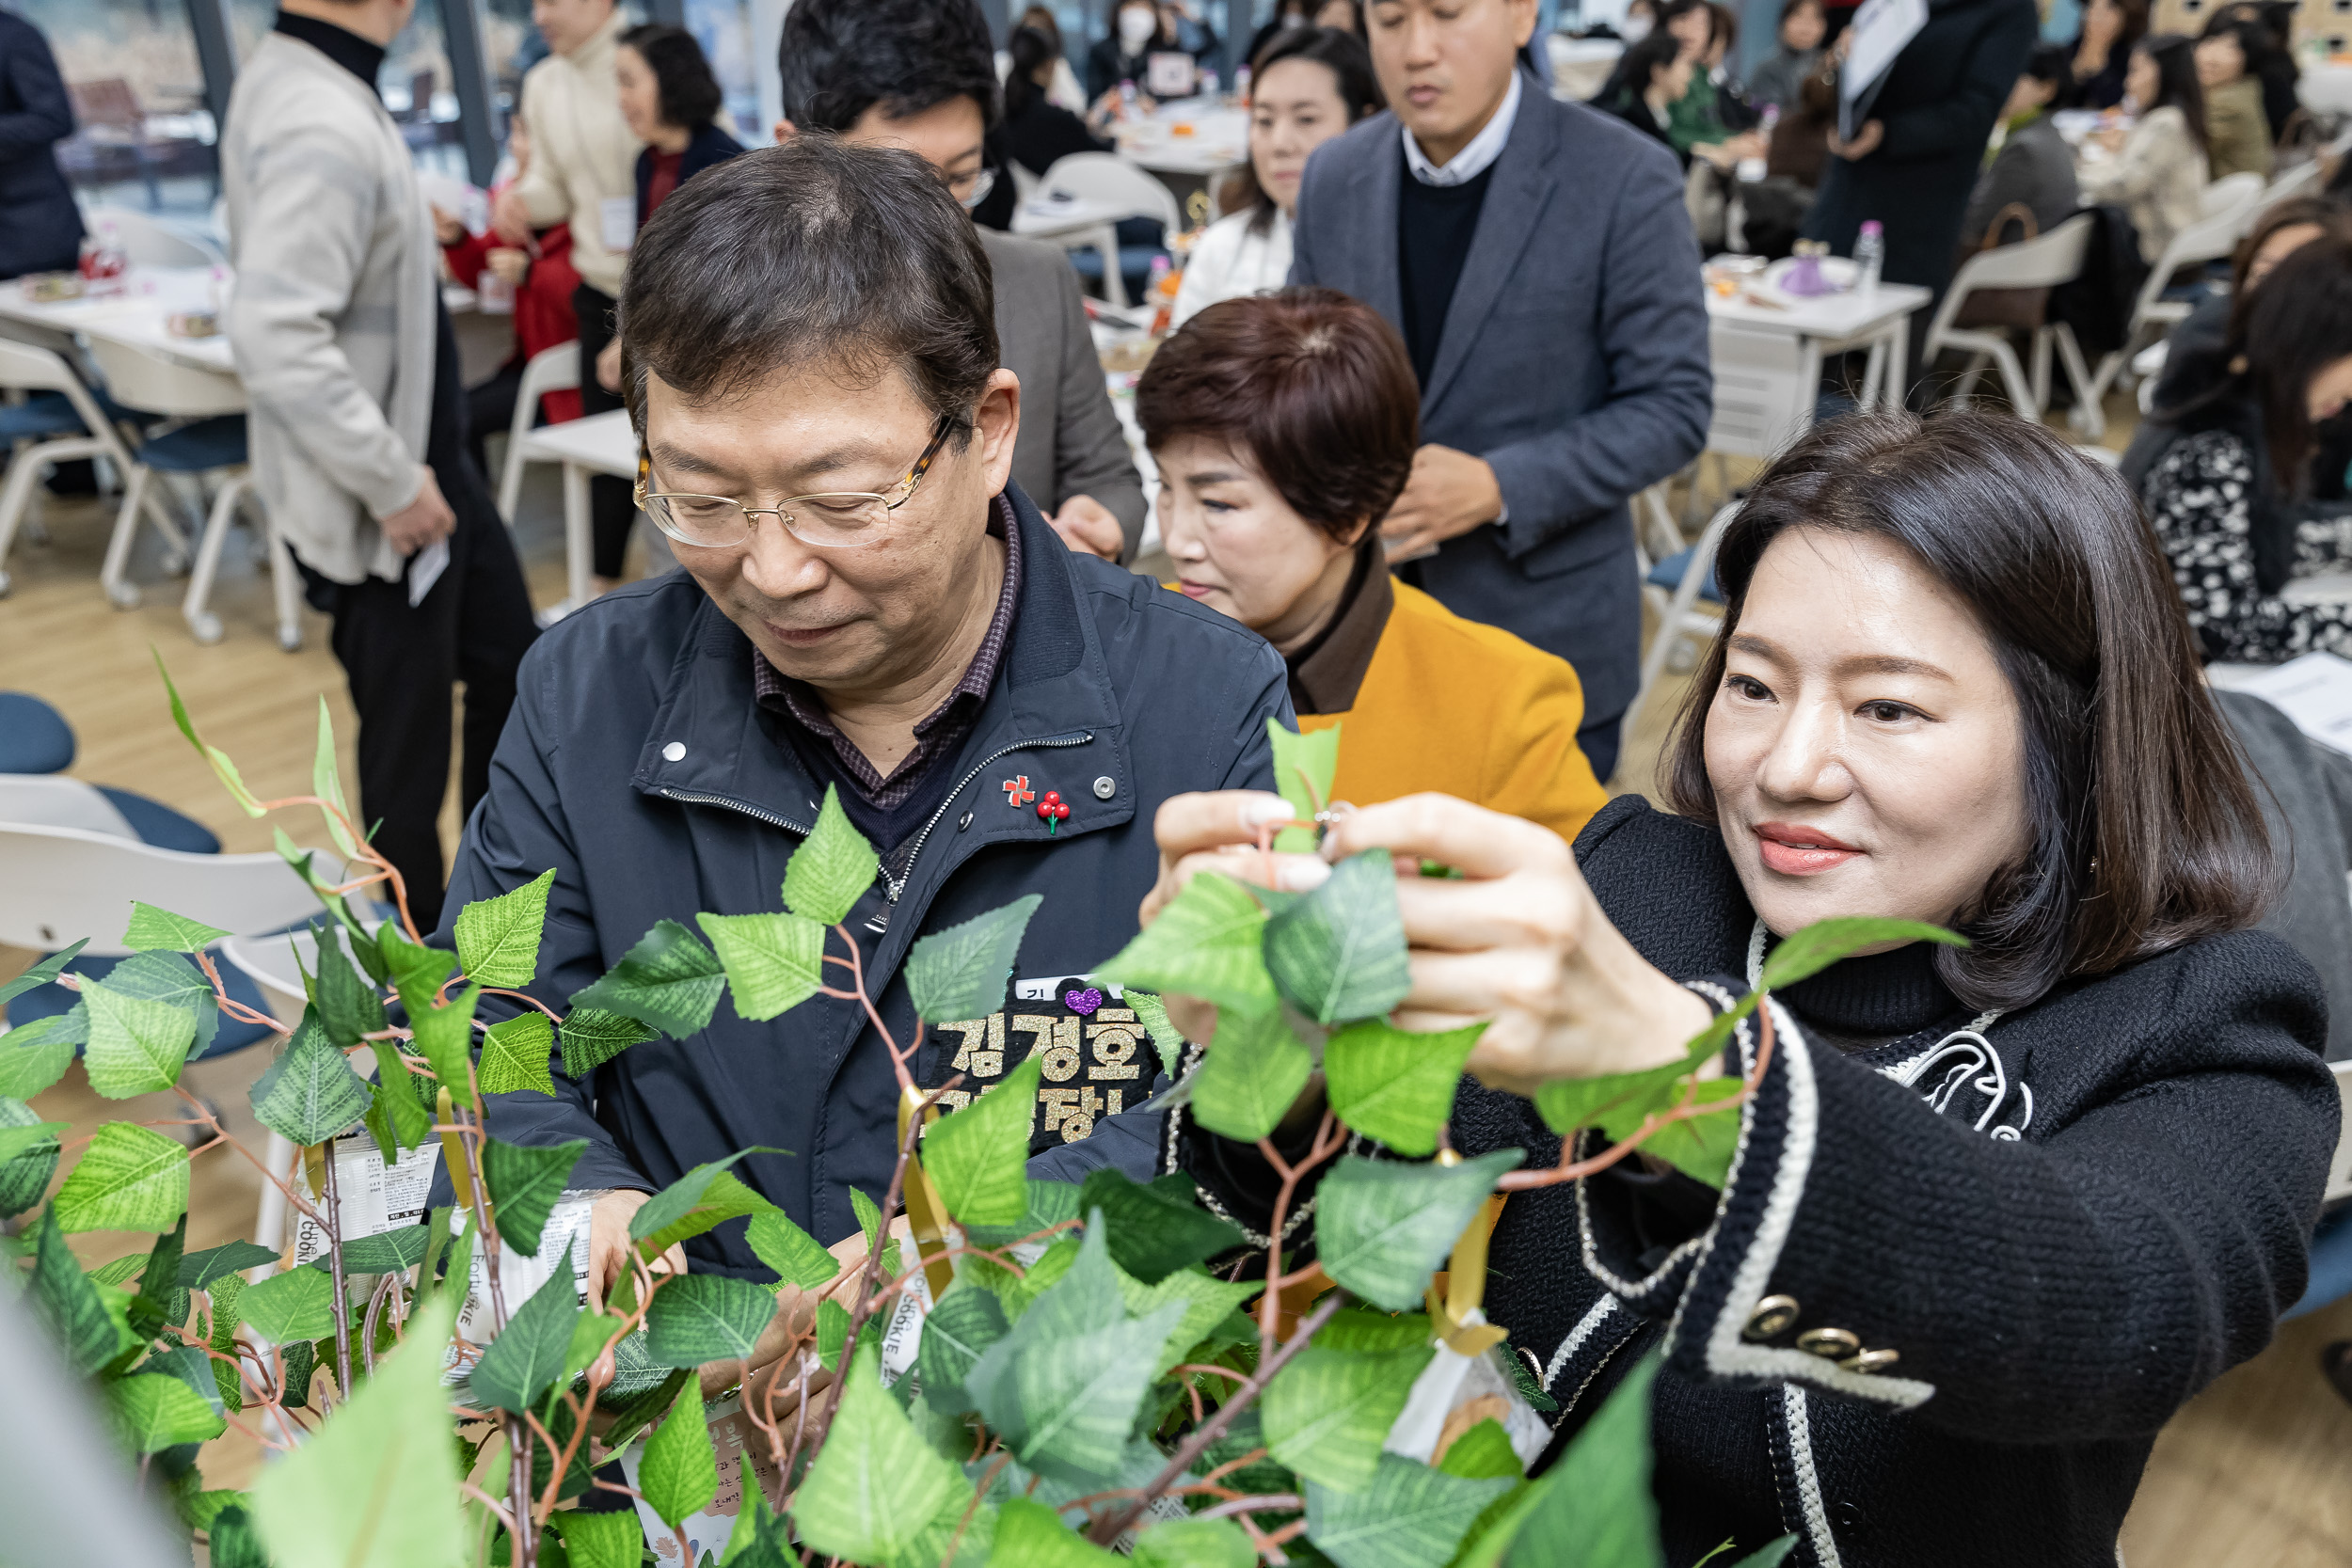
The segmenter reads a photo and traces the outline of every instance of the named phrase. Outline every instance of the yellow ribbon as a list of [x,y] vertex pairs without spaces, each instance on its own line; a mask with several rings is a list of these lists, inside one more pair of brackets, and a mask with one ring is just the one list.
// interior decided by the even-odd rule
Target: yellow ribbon
[[[924,1268],[932,1302],[937,1303],[952,1281],[952,1261],[946,1255],[947,1239],[946,1217],[944,1202],[917,1156],[910,1152],[903,1194],[912,1229]],[[918,1108],[923,1108],[926,1125],[939,1119],[937,1105],[923,1107],[923,1093],[911,1085],[903,1088],[898,1114],[898,1134],[903,1148],[911,1119]]]
[[[1503,1327],[1470,1319],[1481,1311],[1486,1276],[1489,1238],[1502,1211],[1505,1195],[1491,1195],[1458,1238],[1443,1276],[1443,1295],[1434,1279],[1426,1294],[1426,1306],[1438,1338],[1464,1357],[1478,1355],[1508,1337]],[[1437,1164],[1448,1166],[1460,1164],[1460,1155],[1449,1148],[1438,1152]]]

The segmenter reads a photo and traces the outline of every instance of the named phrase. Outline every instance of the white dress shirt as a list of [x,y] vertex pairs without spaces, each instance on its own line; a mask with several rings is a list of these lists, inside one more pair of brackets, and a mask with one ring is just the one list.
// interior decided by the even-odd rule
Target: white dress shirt
[[1171,325],[1180,326],[1198,311],[1221,301],[1278,290],[1286,283],[1293,257],[1292,221],[1277,206],[1263,232],[1252,232],[1255,207],[1222,217],[1202,233],[1190,253],[1171,312]]
[[1455,186],[1476,178],[1493,165],[1506,146],[1520,102],[1521,83],[1519,71],[1514,69],[1502,102],[1488,121],[1453,159],[1441,166],[1433,164],[1423,152],[1409,127],[1399,126],[1407,165],[1415,179],[1426,186]]

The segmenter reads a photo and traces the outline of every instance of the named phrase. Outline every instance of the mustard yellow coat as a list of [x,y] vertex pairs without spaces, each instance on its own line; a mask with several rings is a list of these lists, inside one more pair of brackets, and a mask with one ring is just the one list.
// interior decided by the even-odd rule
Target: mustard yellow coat
[[1430,790],[1450,794],[1496,811],[1537,822],[1570,840],[1608,799],[1575,740],[1583,711],[1580,680],[1569,663],[1500,628],[1465,620],[1422,591],[1400,581],[1393,583],[1394,606],[1350,710],[1298,717],[1303,733],[1343,723],[1333,798],[1364,806]]

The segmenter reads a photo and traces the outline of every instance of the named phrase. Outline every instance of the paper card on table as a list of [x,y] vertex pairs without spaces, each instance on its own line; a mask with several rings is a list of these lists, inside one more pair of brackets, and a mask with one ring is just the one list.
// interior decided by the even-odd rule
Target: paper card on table
[[2283,711],[2309,738],[2339,752],[2352,753],[2352,662],[2328,653],[2312,653],[2267,669],[2214,666],[2209,673],[2216,686],[2255,695]]
[[[510,1314],[548,1281],[560,1260],[568,1260],[581,1306],[586,1304],[591,1214],[596,1195],[567,1191],[551,1206],[536,1257],[526,1258],[502,1241],[500,1244],[500,1291]],[[446,1375],[449,1382],[470,1371],[480,1350],[494,1337],[486,1256],[479,1245],[472,1250],[467,1297],[457,1319],[457,1335],[474,1348],[462,1354],[453,1341]],[[461,1207],[452,1214],[452,1238],[466,1233],[471,1213]]]
[[451,556],[449,541],[444,537],[423,546],[410,559],[406,578],[408,603],[411,609],[419,607],[449,566]]
[[[395,1165],[387,1169],[371,1134],[359,1127],[336,1138],[333,1146],[341,1233],[346,1242],[421,1223],[440,1151],[437,1140],[431,1139],[405,1152]],[[324,1227],[298,1212],[294,1216],[294,1265],[299,1267],[327,1254]],[[313,1189],[308,1162],[297,1163],[294,1180],[315,1206],[324,1200]]]
[[606,249],[616,253],[628,251],[631,246],[636,227],[636,200],[632,195],[601,198],[598,203],[599,237]]
[[1899,54],[1925,25],[1929,11],[1927,0],[1864,0],[1848,30],[1847,55],[1840,71],[1839,136],[1849,141],[1854,137],[1880,86]]

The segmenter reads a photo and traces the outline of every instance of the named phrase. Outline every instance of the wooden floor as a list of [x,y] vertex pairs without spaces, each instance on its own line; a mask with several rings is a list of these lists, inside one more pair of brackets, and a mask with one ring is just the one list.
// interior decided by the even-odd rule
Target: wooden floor
[[[307,791],[320,695],[335,718],[349,784],[353,722],[322,617],[308,616],[306,647],[290,657],[275,646],[267,582],[234,544],[215,599],[228,637],[213,648],[196,645],[178,616],[178,582],[162,576],[152,543],[144,544],[134,574],[148,589],[145,604],[129,613],[110,610],[95,583],[109,517],[87,503],[52,503],[44,513],[47,542],[20,541],[7,564],[16,587],[0,604],[0,688],[37,691],[67,712],[82,738],[75,776],[141,790],[207,823],[230,851],[267,849],[273,823],[246,819],[172,728],[150,648],[165,657],[205,738],[228,751],[262,796]],[[2272,1349],[2218,1382],[2177,1418],[2163,1434],[2122,1539],[2130,1568],[2315,1568],[2352,1564],[2352,1411],[2317,1374],[2316,1354],[2328,1339],[2352,1338],[2352,1301],[2284,1327]],[[216,1149],[199,1162],[188,1244],[213,1245],[250,1230],[259,1180],[233,1153]],[[553,483],[542,473],[528,495],[518,538],[539,603],[560,597],[563,566]],[[179,1115],[167,1096],[123,1103],[97,1099],[77,1069],[38,1101],[42,1115],[87,1128],[112,1116],[147,1119]],[[1649,790],[1656,758],[1688,676],[1672,677],[1628,737],[1614,786]],[[189,1069],[188,1082],[260,1148],[245,1094],[263,1057],[250,1052]],[[258,1458],[249,1445],[225,1439],[205,1455],[214,1485],[247,1481]],[[75,1238],[85,1261],[95,1263],[132,1248],[129,1237],[98,1233]],[[2110,446],[2128,436],[2129,410],[2115,399]],[[0,976],[18,972],[32,956],[0,948]],[[316,838],[317,829],[298,816],[289,825],[298,838]],[[453,847],[457,827],[453,803],[443,825]]]

